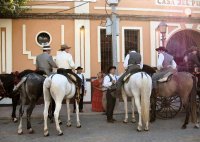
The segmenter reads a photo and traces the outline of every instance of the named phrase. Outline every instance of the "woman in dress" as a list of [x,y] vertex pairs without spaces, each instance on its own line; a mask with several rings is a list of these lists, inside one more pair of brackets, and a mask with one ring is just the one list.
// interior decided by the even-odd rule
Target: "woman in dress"
[[92,96],[92,111],[97,112],[102,112],[104,111],[102,103],[103,92],[102,90],[103,74],[104,73],[100,72],[97,74],[97,79],[92,82],[93,93]]

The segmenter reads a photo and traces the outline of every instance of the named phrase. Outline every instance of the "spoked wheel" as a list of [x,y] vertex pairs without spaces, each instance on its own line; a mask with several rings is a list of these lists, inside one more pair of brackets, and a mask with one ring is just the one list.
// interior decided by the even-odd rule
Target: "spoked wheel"
[[175,117],[178,113],[179,112],[180,112],[182,106],[182,102],[179,96],[165,97],[159,97],[161,96],[157,97],[156,106],[156,114],[158,118],[163,119],[169,119]]

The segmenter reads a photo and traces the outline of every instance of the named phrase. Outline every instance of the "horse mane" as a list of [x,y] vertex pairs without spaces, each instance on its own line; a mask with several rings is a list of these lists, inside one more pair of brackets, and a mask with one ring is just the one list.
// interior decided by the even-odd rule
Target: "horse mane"
[[148,65],[144,64],[143,67],[142,71],[146,72],[147,74],[151,76],[156,72],[156,68],[154,67],[152,67]]
[[33,70],[27,69],[23,71],[17,74],[19,75],[17,75],[18,79],[22,80],[21,79],[21,78],[31,73],[35,73],[41,75],[46,75],[46,73],[44,71],[40,70]]

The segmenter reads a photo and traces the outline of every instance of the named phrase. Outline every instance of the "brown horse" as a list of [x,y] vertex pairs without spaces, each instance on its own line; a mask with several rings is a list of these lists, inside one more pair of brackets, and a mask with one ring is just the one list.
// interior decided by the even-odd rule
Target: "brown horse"
[[[181,100],[186,111],[186,115],[184,123],[182,126],[182,127],[184,130],[187,126],[189,120],[189,116],[191,116],[191,118],[192,122],[196,123],[197,122],[196,118],[197,120],[196,102],[196,80],[194,76],[192,74],[184,72],[176,72],[169,78],[167,82],[159,83],[157,83],[157,87],[152,91],[153,98],[157,98],[157,96],[168,97],[174,96],[176,95],[180,96]],[[153,115],[152,119],[156,119],[155,118],[156,105],[154,104],[152,109],[153,111]],[[151,73],[150,71],[156,70],[150,67],[146,67],[146,69],[144,69],[147,73]],[[154,100],[153,102],[155,103],[156,101]]]

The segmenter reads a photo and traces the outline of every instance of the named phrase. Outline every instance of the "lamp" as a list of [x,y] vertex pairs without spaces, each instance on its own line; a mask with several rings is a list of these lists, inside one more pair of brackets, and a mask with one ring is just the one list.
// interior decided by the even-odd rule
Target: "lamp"
[[162,46],[164,47],[166,36],[167,27],[168,27],[166,23],[162,21],[158,26],[158,28],[157,28],[160,32],[162,36],[161,42],[162,40]]

